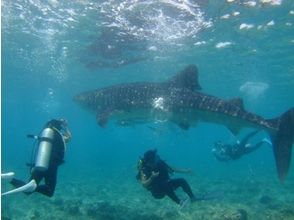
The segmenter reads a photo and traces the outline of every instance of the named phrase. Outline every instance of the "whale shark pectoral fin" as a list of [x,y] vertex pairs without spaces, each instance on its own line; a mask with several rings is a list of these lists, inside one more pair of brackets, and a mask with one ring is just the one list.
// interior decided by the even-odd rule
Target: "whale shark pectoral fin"
[[110,110],[106,110],[102,112],[97,112],[96,116],[96,120],[99,126],[101,127],[105,127],[108,121],[108,119],[112,113],[112,111]]
[[240,132],[242,128],[237,126],[235,126],[229,125],[231,126],[227,126],[227,130],[228,128],[230,132],[235,136],[237,136]]
[[117,125],[122,126],[134,126],[134,123],[130,122],[132,121],[124,120],[118,120],[116,123]]
[[244,104],[243,99],[239,98],[235,98],[228,100],[228,102],[236,106],[237,106],[243,110],[244,110]]
[[176,122],[176,123],[180,128],[184,130],[188,130],[190,128],[190,124],[187,122]]

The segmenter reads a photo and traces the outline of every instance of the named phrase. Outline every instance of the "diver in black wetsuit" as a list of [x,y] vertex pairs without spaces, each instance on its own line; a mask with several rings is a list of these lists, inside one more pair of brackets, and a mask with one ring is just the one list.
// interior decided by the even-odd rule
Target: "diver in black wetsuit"
[[182,187],[183,191],[188,195],[191,201],[197,200],[192,191],[188,183],[183,178],[171,179],[169,175],[175,172],[179,172],[186,173],[193,172],[189,169],[186,170],[182,169],[178,169],[172,168],[162,160],[160,158],[157,154],[157,150],[150,150],[145,153],[143,158],[139,160],[138,167],[138,171],[137,178],[145,188],[151,192],[154,198],[160,199],[167,195],[171,199],[178,204],[183,204],[184,200],[181,201],[174,192],[178,187]]
[[[71,137],[71,134],[67,126],[66,120],[62,119],[57,120],[53,119],[47,122],[40,136],[39,137],[30,135],[31,137],[35,137],[39,142],[38,151],[36,155],[35,164],[32,164],[31,175],[30,180],[34,180],[36,186],[33,191],[23,191],[27,194],[34,192],[38,192],[47,196],[52,197],[54,193],[56,184],[58,167],[64,162],[64,156],[66,145],[65,143],[70,141]],[[10,182],[14,187],[18,188],[27,184],[20,180],[13,178]],[[44,178],[46,184],[42,185],[38,185]]]
[[228,144],[224,144],[221,142],[215,142],[214,147],[212,151],[217,160],[225,162],[227,161],[240,159],[243,155],[248,154],[256,150],[262,146],[262,144],[266,143],[270,145],[271,145],[271,142],[266,139],[264,139],[261,141],[252,146],[248,143],[249,139],[256,135],[259,131],[253,131],[247,135],[240,141],[232,145]]

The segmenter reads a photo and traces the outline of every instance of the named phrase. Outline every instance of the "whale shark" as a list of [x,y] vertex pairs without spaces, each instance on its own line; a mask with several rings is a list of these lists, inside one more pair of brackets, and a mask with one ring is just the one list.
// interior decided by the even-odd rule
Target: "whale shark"
[[74,96],[74,101],[88,109],[96,113],[96,119],[99,126],[105,127],[109,119],[115,120],[117,124],[125,126],[143,123],[162,121],[174,123],[182,129],[187,130],[192,126],[196,126],[198,122],[204,122],[220,124],[228,128],[233,134],[237,135],[242,128],[252,128],[260,130],[265,130],[269,135],[273,144],[273,148],[279,179],[283,182],[289,170],[291,159],[291,154],[294,137],[294,106],[278,117],[270,119],[266,119],[254,113],[245,110],[242,98],[235,98],[228,100],[220,98],[201,92],[201,87],[198,80],[198,68],[194,65],[188,65],[187,67],[168,80],[163,82],[140,82],[119,84],[80,93]]

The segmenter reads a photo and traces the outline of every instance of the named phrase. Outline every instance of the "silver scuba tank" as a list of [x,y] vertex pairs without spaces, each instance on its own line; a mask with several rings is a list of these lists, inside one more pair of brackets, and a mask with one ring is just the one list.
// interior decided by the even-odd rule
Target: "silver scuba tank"
[[39,138],[39,143],[38,150],[36,156],[35,166],[34,169],[36,169],[40,171],[45,171],[48,169],[51,155],[52,149],[52,145],[54,137],[54,130],[50,128],[45,128],[42,132]]

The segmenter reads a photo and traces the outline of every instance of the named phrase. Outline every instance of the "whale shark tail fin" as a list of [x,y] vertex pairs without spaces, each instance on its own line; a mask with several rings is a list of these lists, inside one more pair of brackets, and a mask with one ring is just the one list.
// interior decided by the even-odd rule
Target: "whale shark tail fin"
[[294,141],[294,107],[284,113],[278,118],[273,120],[277,120],[279,121],[279,125],[277,133],[271,135],[271,139],[273,146],[274,155],[277,169],[280,181],[284,182],[285,178],[287,175],[290,165],[291,161],[292,146]]

